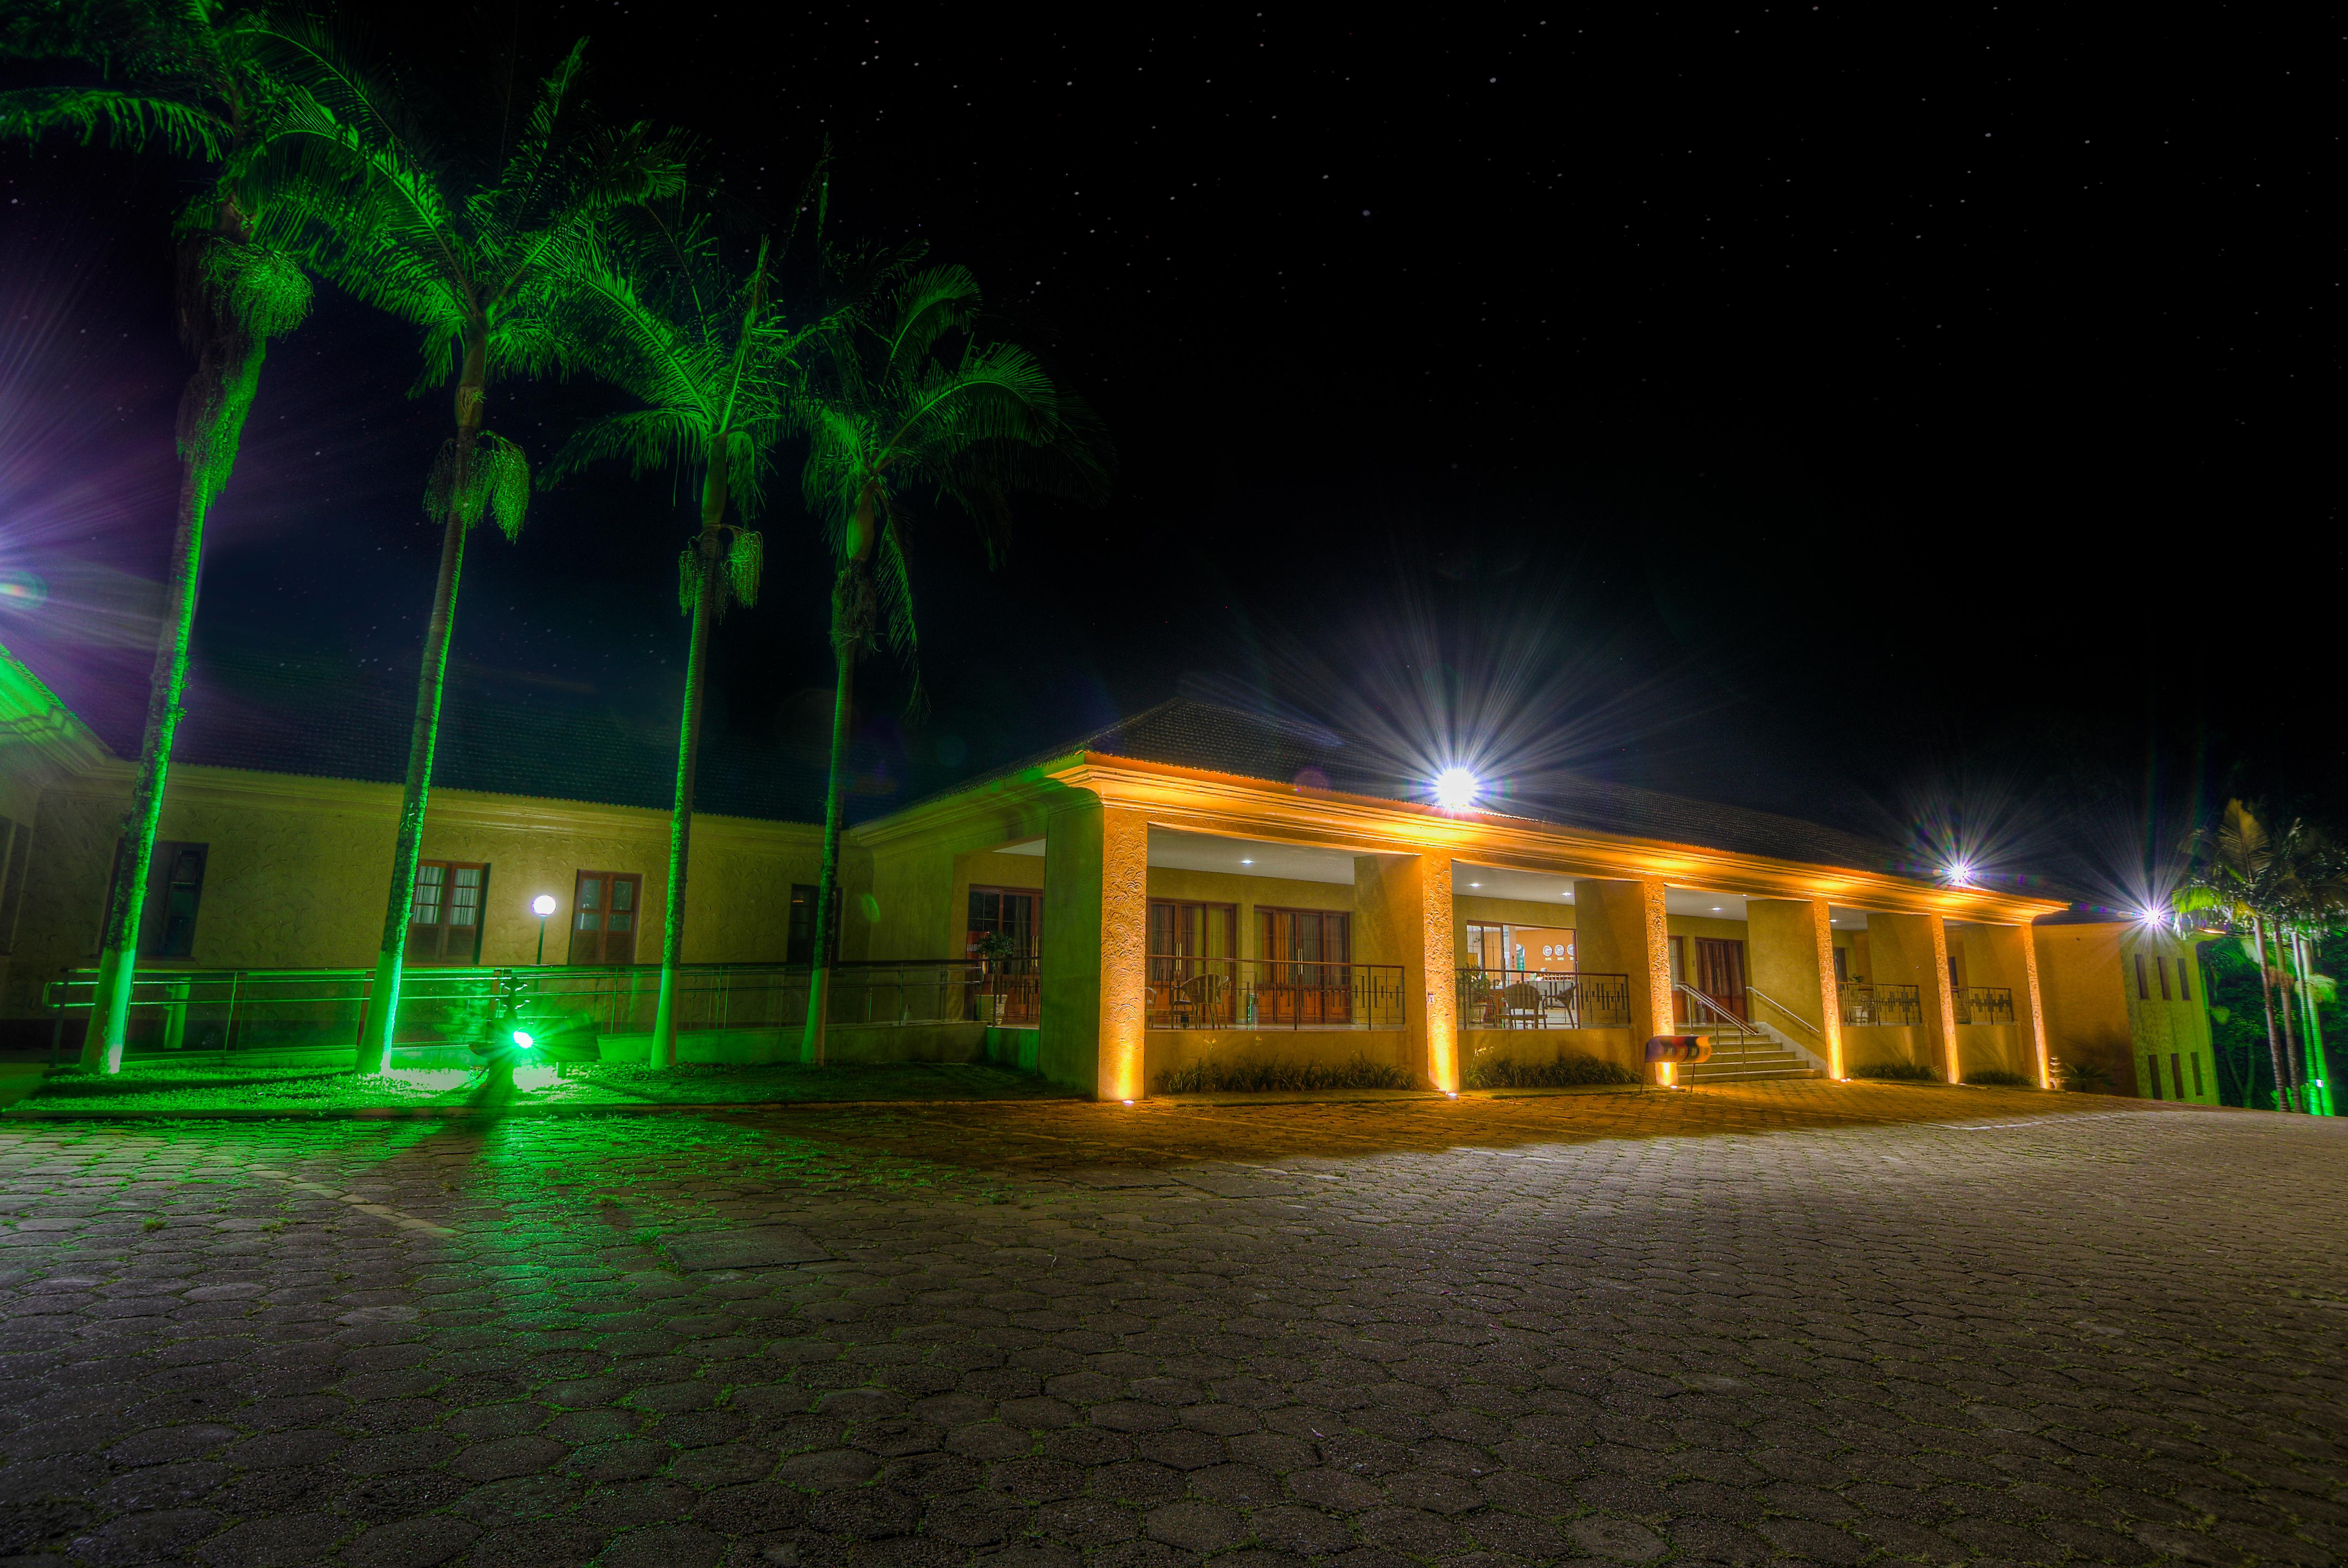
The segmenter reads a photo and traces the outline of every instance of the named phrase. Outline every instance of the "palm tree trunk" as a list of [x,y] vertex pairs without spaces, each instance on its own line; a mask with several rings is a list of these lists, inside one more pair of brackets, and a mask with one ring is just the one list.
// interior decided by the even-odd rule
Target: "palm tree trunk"
[[[705,495],[704,528],[695,548],[696,570],[669,851],[660,984],[648,1065],[654,1068],[673,1067],[675,1059],[675,1001],[685,921],[688,858],[698,749],[702,735],[707,643],[721,563],[717,552],[719,531],[710,515],[707,490],[721,483],[715,473]],[[722,515],[724,496],[718,489],[716,506]]]
[[456,397],[458,427],[441,557],[419,670],[417,700],[379,954],[355,1065],[360,1072],[381,1073],[388,1068],[396,1034],[407,937],[437,745],[448,655],[467,533],[472,459],[484,421],[486,333],[469,328],[466,358]]
[[2276,935],[2276,965],[2283,996],[2282,1015],[2286,1065],[2291,1072],[2294,1109],[2305,1110],[2305,1076],[2297,1016],[2301,995],[2290,953],[2296,937],[2294,933],[2280,929]]
[[2333,1116],[2333,1097],[2323,1044],[2319,1006],[2312,985],[2312,944],[2302,936],[2293,944],[2305,1013],[2306,1070],[2308,1089],[2304,1097],[2309,1114]]
[[2276,1088],[2277,1109],[2287,1111],[2296,1109],[2291,1102],[2284,1058],[2276,1028],[2272,975],[2268,965],[2263,918],[2253,915],[2253,929],[2255,956],[2261,981],[2267,1037]]
[[210,507],[229,477],[255,393],[266,339],[219,331],[208,339],[183,398],[182,474],[162,622],[156,651],[140,763],[108,902],[90,1025],[84,1037],[81,1066],[109,1074],[120,1071],[145,895],[183,699],[192,625],[198,602],[204,532]]
[[800,1057],[802,1065],[824,1066],[832,945],[836,940],[834,912],[839,888],[839,845],[844,810],[845,757],[857,661],[862,645],[863,630],[858,606],[865,602],[860,562],[852,560],[841,568],[834,595],[833,634],[837,668],[834,712],[829,750],[822,854],[814,921],[807,1021],[804,1026]]

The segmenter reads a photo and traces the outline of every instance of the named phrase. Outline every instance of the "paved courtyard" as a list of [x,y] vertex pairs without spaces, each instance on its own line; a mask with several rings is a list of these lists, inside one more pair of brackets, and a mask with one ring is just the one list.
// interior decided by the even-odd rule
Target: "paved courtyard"
[[709,1118],[0,1126],[0,1562],[556,1565],[831,1564],[1448,1564],[1799,1559],[2325,1564],[2348,1549],[2348,1269],[2341,1260],[2348,1126],[2292,1118],[2011,1091],[1787,1083],[1704,1090],[1365,1104],[830,1107]]

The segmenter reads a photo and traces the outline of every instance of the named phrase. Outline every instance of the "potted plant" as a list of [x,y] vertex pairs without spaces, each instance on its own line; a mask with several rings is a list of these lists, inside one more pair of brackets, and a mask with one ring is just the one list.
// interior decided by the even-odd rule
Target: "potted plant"
[[983,968],[983,989],[974,1001],[979,1022],[991,1026],[1000,1022],[1003,998],[1000,994],[999,983],[1003,964],[1019,955],[1019,949],[1009,935],[1001,932],[989,932],[981,937],[976,948]]

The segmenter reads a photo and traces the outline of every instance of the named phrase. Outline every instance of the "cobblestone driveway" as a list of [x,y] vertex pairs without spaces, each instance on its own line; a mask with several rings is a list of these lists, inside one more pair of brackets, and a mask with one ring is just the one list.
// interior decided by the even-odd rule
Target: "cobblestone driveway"
[[1382,1105],[844,1108],[705,1119],[0,1128],[0,1560],[100,1563],[695,1565],[752,1563],[1268,1564],[1801,1559],[2326,1564],[2348,1544],[2348,1418],[2340,1363],[2348,1277],[2338,1258],[2348,1127],[2302,1119],[1998,1091],[1785,1084],[1722,1090]]

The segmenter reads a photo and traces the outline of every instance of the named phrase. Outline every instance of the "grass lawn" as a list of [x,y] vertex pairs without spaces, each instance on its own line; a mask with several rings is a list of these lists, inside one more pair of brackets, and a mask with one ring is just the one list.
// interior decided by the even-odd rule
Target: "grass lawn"
[[796,1064],[683,1065],[664,1070],[609,1062],[567,1068],[519,1068],[510,1099],[499,1094],[476,1073],[456,1068],[399,1069],[380,1077],[313,1068],[250,1068],[131,1064],[112,1078],[68,1068],[10,1078],[7,1088],[30,1088],[0,1113],[19,1119],[155,1112],[345,1110],[365,1108],[573,1105],[751,1104],[786,1101],[1030,1099],[1074,1098],[1073,1093],[1035,1077],[988,1064],[856,1064],[808,1069]]

